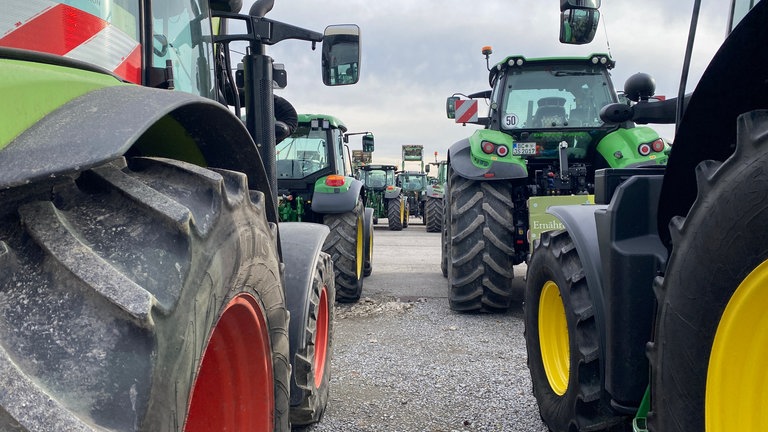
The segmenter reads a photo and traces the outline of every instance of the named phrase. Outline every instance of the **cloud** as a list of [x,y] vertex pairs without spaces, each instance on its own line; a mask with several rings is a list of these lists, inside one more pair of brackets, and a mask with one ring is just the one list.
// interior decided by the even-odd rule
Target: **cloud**
[[[616,88],[621,89],[626,78],[637,72],[647,72],[656,78],[657,92],[673,98],[677,93],[690,18],[692,3],[649,0],[644,3],[603,1],[603,20],[594,43],[582,46],[566,46],[558,43],[559,10],[557,1],[491,0],[468,2],[461,0],[392,0],[385,2],[372,2],[368,0],[278,0],[268,18],[321,32],[326,25],[356,23],[361,27],[363,53],[360,82],[355,86],[328,88],[321,84],[319,47],[313,52],[308,42],[287,40],[267,49],[276,62],[286,64],[289,86],[278,93],[292,102],[300,112],[328,113],[338,117],[353,131],[370,130],[376,137],[375,163],[399,163],[401,144],[422,144],[429,158],[437,150],[442,156],[451,144],[470,135],[476,126],[461,127],[445,117],[445,98],[456,92],[469,93],[489,88],[485,59],[481,53],[481,46],[493,45],[492,65],[507,56],[520,54],[530,57],[579,56],[609,51],[618,63],[612,74]],[[691,90],[725,35],[727,8],[704,1],[690,77]],[[658,126],[663,136],[672,137],[674,126]],[[350,144],[353,149],[360,148],[360,141],[353,138]]]

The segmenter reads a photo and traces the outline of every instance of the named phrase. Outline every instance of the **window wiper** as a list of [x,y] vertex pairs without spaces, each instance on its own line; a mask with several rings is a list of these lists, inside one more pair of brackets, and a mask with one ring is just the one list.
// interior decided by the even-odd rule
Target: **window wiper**
[[599,75],[602,73],[598,72],[594,72],[576,71],[554,71],[553,74],[555,76],[588,76]]

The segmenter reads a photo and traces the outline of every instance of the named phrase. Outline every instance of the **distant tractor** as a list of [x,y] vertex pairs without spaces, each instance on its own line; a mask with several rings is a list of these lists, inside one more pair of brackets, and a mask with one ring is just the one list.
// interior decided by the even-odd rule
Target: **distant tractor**
[[[633,122],[607,123],[598,115],[603,107],[620,101],[609,76],[615,62],[606,54],[594,54],[586,57],[552,58],[527,58],[519,55],[507,57],[493,67],[488,66],[490,89],[469,95],[467,99],[452,95],[447,102],[447,115],[460,123],[473,123],[486,126],[448,148],[447,197],[447,245],[442,256],[450,286],[449,302],[452,309],[459,311],[504,311],[511,305],[513,265],[525,262],[531,252],[530,241],[537,233],[536,228],[551,223],[552,216],[534,210],[557,203],[568,204],[588,202],[595,189],[595,170],[602,168],[644,168],[665,165],[670,147],[652,128],[636,126]],[[478,117],[476,98],[490,99],[488,117]],[[491,48],[484,46],[483,51],[488,65]],[[642,87],[647,84],[639,77],[632,86]]]
[[431,171],[430,166],[434,165],[437,169],[437,177],[428,177],[428,184],[425,192],[424,209],[424,217],[427,232],[442,232],[443,228],[444,208],[444,200],[446,179],[447,167],[447,161],[438,161],[440,162],[430,163],[425,166],[425,170],[428,175]]
[[358,173],[358,177],[364,182],[366,194],[366,207],[372,208],[373,212],[373,224],[377,224],[380,218],[387,218],[389,229],[394,231],[402,230],[405,220],[405,202],[402,192],[402,188],[396,185],[395,173],[398,168],[394,165],[365,165],[360,167]]
[[373,210],[366,212],[364,205],[364,194],[363,183],[350,175],[352,168],[345,151],[345,134],[347,127],[338,119],[330,115],[316,114],[299,114],[298,126],[294,133],[277,145],[276,170],[277,170],[279,201],[278,209],[281,221],[300,221],[324,224],[331,229],[322,249],[333,258],[336,284],[336,300],[343,302],[354,302],[360,299],[365,273],[371,273],[372,240],[373,234],[372,224]]

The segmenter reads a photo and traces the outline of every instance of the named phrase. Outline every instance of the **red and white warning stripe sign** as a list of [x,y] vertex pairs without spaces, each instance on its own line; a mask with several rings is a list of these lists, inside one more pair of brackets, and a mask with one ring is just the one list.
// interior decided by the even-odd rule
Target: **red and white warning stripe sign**
[[477,101],[473,100],[465,99],[467,100],[456,100],[455,105],[455,123],[470,123],[478,121],[478,105]]
[[94,64],[109,70],[129,81],[141,84],[141,46],[139,42],[104,19],[73,6],[44,0],[4,0],[3,12],[0,16],[0,46],[31,50],[63,56]]

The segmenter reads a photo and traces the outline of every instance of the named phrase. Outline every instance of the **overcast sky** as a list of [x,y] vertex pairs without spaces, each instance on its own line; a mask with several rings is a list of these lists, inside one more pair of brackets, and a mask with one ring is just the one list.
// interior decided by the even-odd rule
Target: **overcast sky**
[[[491,0],[477,1],[455,0],[277,0],[268,18],[322,32],[326,25],[355,23],[361,27],[362,47],[361,80],[354,86],[325,87],[321,81],[319,48],[312,52],[310,42],[285,41],[267,49],[276,62],[285,64],[288,75],[288,88],[275,92],[292,102],[299,113],[323,113],[337,116],[353,131],[371,131],[375,136],[374,163],[400,163],[401,145],[420,144],[425,147],[425,156],[431,161],[436,150],[443,159],[450,144],[470,135],[477,126],[462,126],[445,117],[445,99],[457,92],[467,94],[489,88],[487,68],[480,48],[487,45],[493,46],[492,65],[507,56],[521,54],[527,57],[577,56],[609,51],[617,64],[612,74],[616,88],[621,89],[626,78],[637,72],[649,72],[657,81],[657,94],[673,97],[677,92],[693,0],[647,0],[643,2],[604,0],[600,27],[593,43],[577,46],[560,44],[558,40],[559,0]],[[689,84],[692,89],[724,37],[728,7],[723,0],[703,0]],[[657,128],[664,137],[672,138],[674,129],[671,125]],[[351,149],[362,148],[358,135],[350,140]],[[247,12],[252,2],[246,1],[242,12]],[[481,116],[488,110],[481,104]]]

